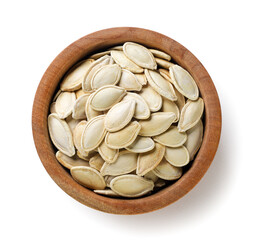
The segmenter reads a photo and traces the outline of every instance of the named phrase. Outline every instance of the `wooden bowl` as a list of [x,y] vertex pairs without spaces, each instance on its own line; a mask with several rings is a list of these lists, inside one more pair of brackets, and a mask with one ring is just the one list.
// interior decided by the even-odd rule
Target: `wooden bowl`
[[[56,57],[45,72],[41,80],[36,93],[33,106],[32,121],[33,135],[36,148],[39,156],[45,168],[54,181],[68,194],[80,202],[88,206],[105,212],[117,214],[139,214],[149,212],[167,206],[182,197],[192,189],[200,180],[206,172],[212,162],[218,146],[221,130],[221,110],[218,96],[214,85],[208,73],[198,59],[182,45],[167,36],[148,30],[137,28],[125,27],[102,30],[85,36],[71,44]],[[201,95],[205,103],[204,130],[204,135],[202,145],[196,157],[190,167],[180,179],[173,184],[163,189],[152,195],[136,199],[117,199],[105,197],[97,194],[78,184],[71,176],[58,162],[55,157],[55,150],[49,137],[47,125],[47,118],[49,111],[49,106],[53,96],[60,81],[69,68],[83,58],[94,52],[116,45],[119,45],[127,41],[131,41],[136,42],[151,48],[155,48],[164,51],[172,56],[173,60],[189,71],[194,78],[200,90]]]

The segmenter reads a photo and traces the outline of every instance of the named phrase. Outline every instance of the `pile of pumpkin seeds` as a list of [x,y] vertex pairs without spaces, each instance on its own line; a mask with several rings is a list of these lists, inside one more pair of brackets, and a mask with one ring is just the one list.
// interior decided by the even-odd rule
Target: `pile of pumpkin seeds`
[[48,126],[51,139],[57,149],[56,158],[65,168],[70,169],[71,174],[75,181],[99,194],[110,196],[133,198],[152,193],[155,190],[162,187],[169,181],[173,182],[182,176],[182,168],[192,160],[200,147],[203,136],[203,125],[201,120],[204,109],[203,99],[199,97],[199,90],[192,76],[184,69],[178,65],[171,62],[171,56],[161,51],[154,49],[149,49],[139,44],[131,42],[127,42],[120,46],[112,47],[106,51],[97,53],[78,63],[68,71],[61,82],[60,87],[51,104],[48,119]]

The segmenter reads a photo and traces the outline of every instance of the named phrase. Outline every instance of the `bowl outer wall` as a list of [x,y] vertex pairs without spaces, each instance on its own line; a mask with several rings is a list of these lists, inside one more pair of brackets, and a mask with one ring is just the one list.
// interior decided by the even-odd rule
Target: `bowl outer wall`
[[[63,50],[53,61],[47,69],[42,78],[37,89],[34,100],[32,116],[32,127],[34,140],[37,151],[42,163],[50,176],[65,192],[83,204],[95,209],[106,212],[116,214],[140,214],[156,210],[164,207],[174,202],[182,197],[192,189],[200,180],[206,172],[213,160],[218,147],[221,131],[221,108],[217,92],[210,76],[198,59],[189,51],[183,46],[174,40],[162,34],[149,30],[139,28],[127,27],[121,27],[102,30],[85,36],[76,41]],[[105,197],[94,193],[75,182],[71,176],[57,161],[55,155],[55,151],[48,134],[47,119],[50,102],[59,83],[65,73],[77,62],[94,52],[102,50],[115,45],[119,45],[127,41],[137,42],[150,48],[155,48],[163,51],[171,55],[175,62],[190,72],[197,84],[205,104],[205,114],[204,135],[202,145],[190,168],[178,181],[162,190],[152,195],[146,197],[135,199],[117,199]]]

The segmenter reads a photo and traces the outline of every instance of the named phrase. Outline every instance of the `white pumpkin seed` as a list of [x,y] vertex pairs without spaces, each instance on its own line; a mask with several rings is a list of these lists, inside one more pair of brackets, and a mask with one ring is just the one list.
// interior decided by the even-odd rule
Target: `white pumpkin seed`
[[63,80],[60,85],[60,89],[63,91],[74,91],[80,89],[82,85],[82,82],[89,68],[94,61],[93,59],[88,59],[81,62],[80,62],[73,67],[68,72],[65,76]]
[[120,46],[115,46],[108,49],[109,50],[116,50],[123,51],[123,45],[118,45]]
[[82,140],[81,144],[83,149],[86,151],[90,151],[98,147],[102,141],[106,133],[106,130],[104,125],[105,117],[104,115],[100,115],[102,116],[98,116],[91,119],[87,124],[82,135]]
[[164,59],[168,61],[170,61],[171,60],[171,56],[167,54],[166,53],[159,50],[153,49],[149,49],[154,56],[158,58]]
[[148,105],[151,112],[155,112],[161,109],[162,105],[162,98],[151,86],[147,85],[148,86],[143,87],[140,93],[140,96],[145,100]]
[[122,73],[119,83],[119,86],[129,91],[140,91],[142,87],[142,86],[138,80],[137,79],[135,75],[131,72],[128,70],[124,69],[123,68]]
[[56,102],[52,102],[50,106],[50,113],[56,113]]
[[85,106],[88,99],[90,95],[89,94],[85,94],[81,96],[75,101],[75,103],[73,109],[72,117],[75,119],[85,119],[86,117],[85,110]]
[[113,176],[107,175],[108,176],[104,176],[104,179],[106,183],[107,188],[108,187],[110,187],[110,182],[117,176]]
[[103,142],[99,145],[98,150],[99,153],[104,160],[108,163],[114,163],[116,160],[119,154],[119,150],[118,149],[114,149],[110,148],[106,145],[105,141],[101,141]]
[[147,173],[155,168],[160,162],[164,156],[165,152],[165,147],[162,145],[158,143],[155,143],[155,148],[149,152],[144,153],[140,153],[138,158],[137,165],[137,169],[136,171],[137,175],[142,176],[143,176]]
[[102,57],[93,62],[90,66],[83,80],[82,85],[82,89],[85,91],[91,91],[91,81],[93,76],[98,69],[105,65],[109,64],[110,60],[110,56],[106,55]]
[[90,167],[86,167],[82,166],[83,167],[78,166],[80,167],[72,167],[71,170],[71,174],[74,179],[80,184],[90,189],[99,190],[101,190],[105,189],[106,185],[104,179],[97,170],[94,169]]
[[97,111],[102,111],[110,109],[113,106],[117,103],[125,96],[126,92],[127,91],[123,88],[111,85],[107,85],[100,88],[94,93],[93,92],[90,104],[93,109]]
[[57,113],[59,117],[59,118],[63,119],[67,117],[72,113],[73,107],[75,103],[76,99],[76,96],[74,92],[63,92],[57,97],[56,102],[55,108]]
[[157,176],[162,179],[169,180],[175,180],[181,177],[182,173],[182,168],[173,166],[167,161],[164,159],[162,159],[162,160],[158,165],[153,171],[153,173]]
[[151,180],[155,183],[158,179],[158,176],[156,175],[155,174],[153,171],[154,170],[150,171],[144,175],[144,179],[145,178],[149,180]]
[[180,112],[179,108],[178,107],[175,103],[175,102],[169,100],[165,98],[163,98],[162,107],[162,112],[171,112],[175,113],[176,117],[175,121],[173,122],[177,122],[179,120]]
[[136,101],[134,99],[130,99],[132,100],[123,101],[117,104],[110,109],[106,115],[105,122],[105,126],[108,132],[115,132],[120,130],[126,126],[131,120],[134,114],[135,110]]
[[184,107],[182,109],[179,122],[178,124],[178,128],[180,132],[184,132],[196,125],[201,118],[204,110],[204,103],[202,98],[198,98],[198,99],[199,100],[195,101],[188,100]]
[[72,136],[74,134],[74,130],[77,125],[80,121],[81,120],[74,119],[73,120],[72,115],[69,115],[65,120],[67,123],[72,133]]
[[140,153],[142,153],[147,152],[151,150],[155,147],[155,142],[149,137],[145,137],[137,136],[137,137],[133,143],[127,147],[125,148],[131,152]]
[[139,44],[131,42],[126,42],[123,46],[123,50],[125,54],[128,58],[134,62],[139,66],[145,68],[151,69],[153,70],[157,68],[157,65],[154,57],[152,53],[145,47]]
[[196,125],[187,131],[187,140],[184,144],[188,151],[190,156],[190,161],[193,160],[196,153],[200,147],[202,142],[203,136],[203,124],[201,120],[196,124]]
[[94,190],[95,193],[102,195],[114,197],[120,196],[112,190],[110,189],[105,189],[103,190]]
[[99,171],[100,171],[102,167],[105,162],[101,157],[99,154],[98,154],[94,155],[94,156],[90,158],[89,163],[90,167],[91,167]]
[[125,175],[119,176],[113,179],[110,184],[111,189],[118,194],[125,197],[139,197],[153,190],[154,185],[153,181],[145,179],[145,178],[135,175],[131,174],[129,174]]
[[182,147],[174,148],[166,147],[165,155],[165,159],[172,165],[176,167],[182,167],[188,164],[189,162],[189,154],[187,150],[184,146],[180,146]]
[[110,52],[108,49],[107,51],[103,51],[103,52],[96,53],[90,56],[89,58],[97,60],[98,59],[106,55],[109,55],[110,53]]
[[134,73],[141,73],[143,72],[143,68],[142,68],[137,65],[132,61],[128,58],[126,56],[123,51],[112,50],[111,53],[111,55],[117,64],[118,64],[123,68],[128,70]]
[[59,151],[56,154],[56,158],[60,164],[69,169],[70,169],[75,166],[89,166],[89,163],[88,162],[83,160],[76,156],[72,157],[72,158],[66,155]]
[[102,111],[98,111],[94,110],[91,106],[91,102],[93,95],[92,93],[87,100],[85,107],[85,113],[88,121],[95,117],[103,114]]
[[167,80],[173,84],[173,81],[168,70],[166,69],[160,69],[158,70],[161,75]]
[[48,116],[48,126],[51,139],[56,148],[68,156],[71,157],[75,154],[75,150],[72,138],[72,134],[70,129],[68,125],[65,121],[60,119],[57,114],[53,113]]
[[77,156],[82,159],[88,162],[89,162],[90,159],[89,154],[91,152],[87,152],[83,151],[87,154],[84,155],[78,151],[77,152]]
[[174,85],[178,91],[186,97],[191,100],[197,100],[197,99],[199,95],[199,91],[197,86],[193,78],[186,70],[181,67],[177,65],[171,66],[169,70],[171,78],[173,79]]
[[54,102],[55,102],[57,98],[60,94],[62,91],[59,89],[56,93],[52,100]]
[[142,120],[138,123],[141,125],[141,129],[139,133],[140,136],[155,136],[160,134],[164,132],[169,128],[176,118],[176,116],[174,113],[170,112],[156,112],[158,113],[153,113],[149,119],[145,120]]
[[132,121],[134,122],[130,122],[126,127],[119,131],[111,133],[109,132],[106,134],[105,141],[108,147],[115,149],[119,149],[127,147],[132,144],[135,140],[141,128],[140,124],[136,121]]
[[180,113],[185,104],[185,98],[180,92],[175,89],[177,88],[174,88],[176,96],[177,96],[177,100],[175,102],[177,105],[180,111]]
[[173,101],[177,100],[177,95],[176,97],[175,92],[172,85],[159,74],[158,72],[150,70],[145,69],[145,74],[149,83],[154,90],[164,97],[172,101]]
[[139,95],[135,93],[130,93],[129,91],[125,97],[124,97],[122,101],[134,100],[136,103],[135,107],[134,118],[141,119],[146,119],[150,117],[150,110],[145,100]]
[[155,58],[155,60],[158,66],[162,67],[166,69],[168,69],[174,65],[175,65],[175,64],[160,58]]
[[147,80],[145,74],[143,73],[141,74],[135,74],[136,77],[140,84],[143,86],[147,84]]
[[104,163],[100,171],[102,175],[103,176],[107,175],[116,176],[124,174],[129,173],[135,170],[137,166],[137,158],[138,154],[129,152],[130,151],[124,150],[122,152],[121,150],[117,159],[114,163]]
[[76,125],[76,126],[73,132],[73,138],[74,144],[76,148],[82,156],[86,157],[88,156],[88,152],[84,151],[84,150],[81,145],[82,137],[83,132],[87,124],[87,121],[85,120],[81,121]]
[[114,65],[105,65],[98,69],[93,76],[91,82],[91,88],[94,90],[107,85],[114,85],[118,83],[120,79],[122,71],[120,66],[116,64],[112,64]]
[[187,138],[187,134],[182,132],[179,132],[176,126],[171,126],[167,131],[159,135],[154,137],[154,141],[161,143],[163,145],[170,147],[179,147],[183,145],[186,142]]

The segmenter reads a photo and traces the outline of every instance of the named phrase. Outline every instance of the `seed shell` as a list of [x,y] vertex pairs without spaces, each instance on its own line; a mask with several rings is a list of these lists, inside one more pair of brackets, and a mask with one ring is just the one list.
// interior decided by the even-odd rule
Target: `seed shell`
[[80,167],[72,167],[71,170],[71,174],[74,179],[80,184],[90,189],[98,190],[102,190],[105,189],[106,185],[104,179],[97,170],[94,169],[90,167],[81,166],[83,167],[78,166]]
[[55,108],[57,115],[58,113],[59,118],[63,119],[67,117],[72,113],[73,107],[75,103],[76,99],[76,96],[74,92],[63,92],[57,97],[56,102]]
[[171,56],[167,54],[166,53],[159,50],[153,49],[149,49],[154,56],[158,58],[164,59],[168,61],[170,61],[171,60]]
[[110,189],[105,189],[103,190],[94,190],[95,193],[102,195],[114,197],[120,196],[112,190]]
[[141,74],[135,74],[136,77],[140,84],[143,86],[147,84],[147,80],[145,74],[143,73],[139,73]]
[[150,151],[155,147],[155,142],[149,137],[145,137],[137,136],[137,137],[133,143],[127,147],[125,148],[131,152],[140,153],[142,153]]
[[115,149],[109,148],[105,142],[106,141],[101,141],[103,142],[99,145],[98,150],[99,153],[104,160],[108,163],[114,163],[116,160],[119,154],[119,150],[117,149]]
[[155,58],[156,63],[161,67],[166,68],[164,69],[168,69],[174,65],[176,65],[172,63],[163,59],[159,58]]
[[145,178],[135,175],[131,174],[129,174],[125,175],[119,176],[113,179],[110,184],[111,189],[118,194],[125,197],[139,197],[153,190],[154,185],[153,181],[145,179]]
[[91,102],[93,95],[92,93],[88,98],[86,102],[85,109],[85,113],[88,121],[95,117],[103,114],[102,111],[98,111],[94,110],[91,106]]
[[110,53],[110,52],[108,49],[107,51],[103,51],[103,52],[96,53],[90,56],[89,58],[97,60],[98,59],[106,55],[109,55]]
[[51,139],[56,148],[68,156],[71,157],[75,154],[75,150],[72,138],[72,134],[70,129],[68,125],[65,121],[60,119],[57,114],[53,113],[48,116],[48,126]]
[[180,146],[182,147],[174,148],[166,147],[165,155],[165,159],[172,165],[178,167],[182,167],[188,164],[189,162],[189,154],[187,150],[184,146]]
[[156,143],[155,146],[155,148],[149,152],[139,154],[137,165],[137,169],[136,171],[137,175],[142,176],[143,176],[147,173],[155,168],[160,162],[164,156],[165,152],[165,147],[162,145],[158,143]]
[[69,169],[70,169],[75,166],[89,166],[89,163],[88,162],[83,160],[76,156],[73,156],[72,158],[66,155],[59,151],[57,151],[56,155],[56,159],[58,160],[60,164]]
[[162,107],[162,112],[171,112],[175,113],[176,117],[175,121],[176,123],[179,119],[180,113],[180,111],[178,107],[175,102],[169,100],[165,98],[163,98]]
[[77,99],[76,100],[74,104],[72,116],[75,119],[85,119],[86,117],[85,110],[85,106],[88,99],[90,95],[91,94],[85,94],[81,96]]
[[122,73],[119,83],[119,86],[129,91],[140,91],[142,87],[142,85],[138,80],[136,76],[131,72],[123,68]]
[[89,163],[90,167],[91,167],[99,171],[100,171],[102,167],[105,162],[101,157],[99,154],[98,154],[94,155],[94,156],[90,158]]

